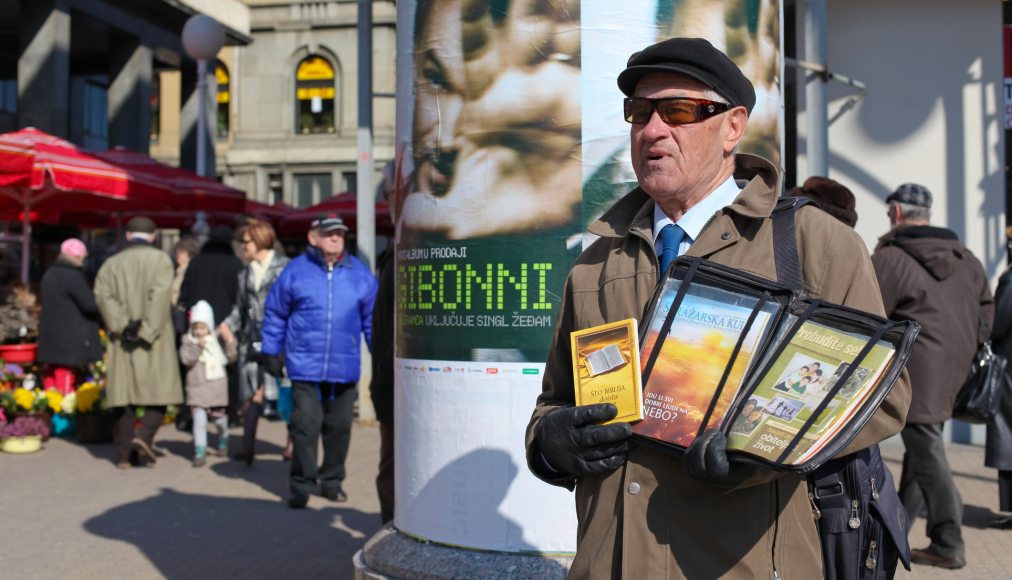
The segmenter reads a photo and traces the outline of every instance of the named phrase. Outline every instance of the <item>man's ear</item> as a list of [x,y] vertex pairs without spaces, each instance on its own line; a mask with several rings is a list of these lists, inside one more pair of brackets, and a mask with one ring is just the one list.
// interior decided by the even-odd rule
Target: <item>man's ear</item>
[[726,120],[727,132],[725,137],[724,146],[725,154],[729,155],[733,153],[744,135],[747,128],[748,118],[747,110],[743,107],[735,107],[728,111]]

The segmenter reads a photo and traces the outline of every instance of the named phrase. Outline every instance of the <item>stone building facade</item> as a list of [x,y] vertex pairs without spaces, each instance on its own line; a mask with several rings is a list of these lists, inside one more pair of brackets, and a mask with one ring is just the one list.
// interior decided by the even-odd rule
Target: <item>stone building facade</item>
[[[357,2],[353,0],[243,0],[250,10],[250,45],[226,48],[219,54],[216,103],[217,145],[216,172],[224,182],[246,192],[249,198],[268,203],[282,202],[302,208],[344,191],[356,191],[358,92]],[[392,95],[395,81],[396,11],[394,0],[373,1],[373,93],[379,95]],[[394,131],[394,100],[388,96],[378,96],[373,99],[375,183],[379,183],[379,170],[393,155]],[[160,78],[163,103],[162,130],[151,153],[169,163],[174,163],[174,112],[180,109],[170,101],[178,93],[179,73],[169,72]]]

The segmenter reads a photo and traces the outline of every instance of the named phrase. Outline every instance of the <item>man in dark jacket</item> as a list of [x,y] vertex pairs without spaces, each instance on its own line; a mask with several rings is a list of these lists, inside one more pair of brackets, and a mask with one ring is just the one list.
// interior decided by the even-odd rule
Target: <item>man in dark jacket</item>
[[907,365],[912,385],[912,399],[905,426],[901,434],[906,448],[899,491],[911,520],[917,517],[925,501],[928,509],[927,534],[931,542],[927,548],[911,550],[911,560],[916,563],[955,569],[965,566],[965,546],[961,535],[962,503],[945,456],[942,434],[943,423],[951,417],[955,397],[963,383],[978,345],[989,337],[994,307],[986,276],[982,266],[951,230],[929,225],[932,196],[924,186],[908,183],[902,185],[886,199],[893,229],[881,238],[872,258],[880,286],[887,315],[893,320],[915,320],[922,328]]
[[373,334],[372,381],[370,385],[370,393],[377,418],[380,424],[381,441],[379,466],[376,482],[377,491],[380,502],[382,524],[386,524],[394,517],[394,318],[396,290],[395,285],[395,261],[392,248],[389,248],[378,257],[379,285],[373,315]]
[[[308,238],[310,246],[305,253],[291,261],[271,288],[267,299],[262,330],[262,352],[265,369],[269,374],[280,376],[282,355],[292,383],[294,408],[292,418],[293,454],[290,475],[291,494],[287,504],[293,508],[304,508],[319,479],[321,494],[332,501],[348,501],[342,486],[345,475],[345,461],[349,447],[354,403],[357,397],[356,384],[360,376],[360,345],[363,334],[371,349],[373,312],[377,286],[377,280],[363,263],[345,252],[345,238],[348,228],[338,216],[322,216],[312,222]],[[317,466],[317,447],[322,435],[324,458],[321,468]]]

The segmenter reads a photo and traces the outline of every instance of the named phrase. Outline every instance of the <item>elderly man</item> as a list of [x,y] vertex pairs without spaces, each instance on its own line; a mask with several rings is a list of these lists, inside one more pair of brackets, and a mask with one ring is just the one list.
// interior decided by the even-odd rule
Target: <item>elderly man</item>
[[[175,335],[170,316],[171,290],[174,274],[172,262],[168,254],[152,246],[156,238],[156,224],[147,217],[134,217],[126,225],[126,248],[103,263],[97,275],[94,290],[97,304],[110,336],[106,397],[115,419],[114,437],[117,467],[128,470],[134,462],[153,464],[156,460],[152,445],[155,434],[162,422],[167,405],[181,404],[183,400],[175,342]],[[140,429],[134,434],[135,406],[145,407]]]
[[[765,159],[736,153],[756,98],[752,85],[732,61],[703,39],[673,38],[634,53],[617,82],[625,95],[625,118],[631,125],[631,158],[640,186],[621,199],[589,230],[600,237],[578,258],[568,277],[540,397],[527,431],[527,453],[530,470],[547,482],[575,489],[579,547],[570,572],[574,578],[664,577],[671,578],[816,578],[822,576],[819,539],[803,476],[747,467],[726,458],[724,437],[714,430],[696,439],[685,456],[662,452],[631,439],[629,424],[595,425],[616,415],[610,403],[575,408],[569,332],[642,314],[669,260],[680,253],[695,255],[770,279],[776,279],[771,216],[779,186],[777,170]],[[877,314],[884,312],[865,244],[853,231],[815,207],[805,206],[794,217],[804,287],[810,295]],[[908,402],[909,385],[901,379],[876,414],[843,454],[855,452],[901,430]]]
[[[372,321],[377,282],[365,264],[345,252],[345,237],[349,229],[338,216],[322,216],[312,222],[308,237],[310,247],[300,256],[291,261],[272,286],[266,301],[262,333],[262,352],[265,369],[270,375],[281,376],[282,357],[292,383],[294,408],[291,423],[293,453],[290,474],[290,508],[304,508],[319,481],[321,495],[332,501],[348,501],[342,486],[345,475],[345,461],[349,447],[357,382],[360,376],[360,344],[363,333],[371,349]],[[322,434],[324,454],[322,467],[317,467],[317,447]]]
[[962,502],[945,455],[942,425],[951,417],[955,399],[972,364],[977,347],[989,337],[994,311],[994,303],[984,268],[951,229],[930,226],[932,197],[928,188],[907,182],[886,198],[892,229],[881,238],[872,258],[887,312],[892,319],[918,321],[922,329],[907,364],[913,388],[909,415],[901,434],[906,449],[898,491],[913,522],[926,502],[928,547],[912,550],[912,562],[956,570],[965,566],[965,545],[961,534]]

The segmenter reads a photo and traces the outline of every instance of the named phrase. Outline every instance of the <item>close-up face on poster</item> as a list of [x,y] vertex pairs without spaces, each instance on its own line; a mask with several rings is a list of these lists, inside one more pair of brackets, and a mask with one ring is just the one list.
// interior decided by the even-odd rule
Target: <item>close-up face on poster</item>
[[420,0],[415,2],[410,37],[412,66],[397,73],[410,76],[411,95],[398,94],[398,253],[398,358],[494,362],[544,362],[566,274],[583,246],[586,227],[636,184],[629,161],[629,126],[622,118],[622,96],[614,81],[631,53],[671,36],[703,36],[727,53],[753,80],[759,98],[740,151],[759,154],[780,163],[780,5],[772,0],[633,0],[621,3],[592,0]]

